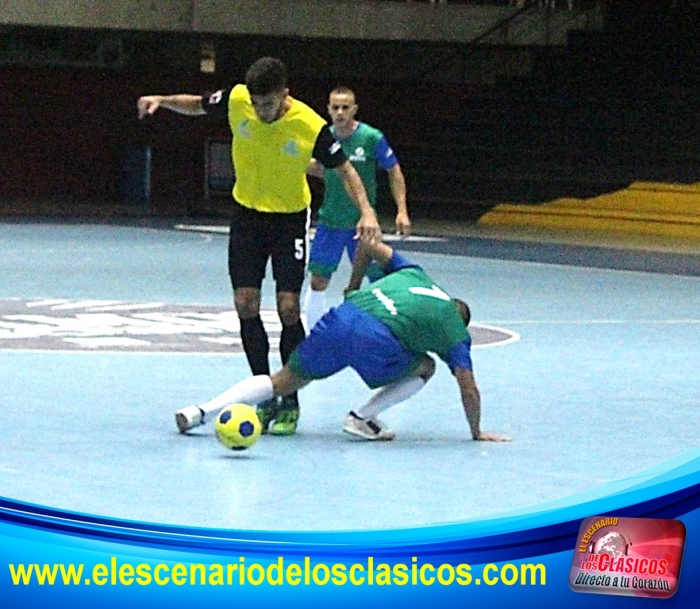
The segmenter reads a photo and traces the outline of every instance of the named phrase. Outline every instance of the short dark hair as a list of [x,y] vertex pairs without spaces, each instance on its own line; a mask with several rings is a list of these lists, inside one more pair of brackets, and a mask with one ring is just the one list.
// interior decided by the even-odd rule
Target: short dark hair
[[471,318],[471,312],[469,306],[464,301],[455,298],[454,301],[457,305],[460,313],[464,321],[465,327],[469,325]]
[[349,87],[345,85],[339,84],[334,87],[331,91],[329,95],[338,94],[353,95],[351,96],[356,97],[354,91]]
[[271,57],[263,57],[254,62],[249,68],[245,77],[245,82],[250,94],[255,95],[266,95],[284,90],[287,86],[287,71],[285,66],[281,60]]

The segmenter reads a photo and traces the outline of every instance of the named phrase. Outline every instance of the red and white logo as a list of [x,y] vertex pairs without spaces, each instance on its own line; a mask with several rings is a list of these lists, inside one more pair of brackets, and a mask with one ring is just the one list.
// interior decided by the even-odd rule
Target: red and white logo
[[569,586],[576,592],[596,593],[657,598],[669,598],[677,590],[686,532],[685,525],[677,520],[619,517],[590,517],[582,522],[569,576]]

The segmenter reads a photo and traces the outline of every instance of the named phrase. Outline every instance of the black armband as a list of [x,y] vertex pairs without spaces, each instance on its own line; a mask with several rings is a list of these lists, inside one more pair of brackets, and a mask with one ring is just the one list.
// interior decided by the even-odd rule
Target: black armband
[[312,154],[314,158],[326,168],[332,169],[341,165],[348,159],[343,151],[341,144],[334,138],[328,126],[329,125],[325,125],[318,134]]
[[226,116],[228,112],[228,101],[231,90],[229,89],[223,89],[210,93],[204,93],[202,96],[202,107],[207,114],[222,116]]

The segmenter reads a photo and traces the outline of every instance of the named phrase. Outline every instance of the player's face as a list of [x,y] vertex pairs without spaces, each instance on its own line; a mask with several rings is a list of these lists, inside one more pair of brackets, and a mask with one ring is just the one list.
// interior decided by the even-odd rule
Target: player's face
[[289,90],[285,88],[283,91],[275,92],[263,95],[251,95],[251,102],[258,117],[262,121],[266,123],[270,123],[280,118]]
[[328,112],[335,127],[343,129],[349,125],[355,118],[358,108],[355,102],[354,95],[343,93],[330,94],[328,108]]

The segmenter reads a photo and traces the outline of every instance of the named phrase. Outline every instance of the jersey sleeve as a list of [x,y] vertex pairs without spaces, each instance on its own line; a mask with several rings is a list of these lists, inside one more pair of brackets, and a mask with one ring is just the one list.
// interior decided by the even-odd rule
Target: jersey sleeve
[[328,125],[324,125],[318,135],[313,150],[313,157],[326,168],[331,169],[339,166],[344,163],[347,159],[341,145],[333,136]]
[[382,265],[377,261],[372,261],[365,276],[369,279],[371,284],[372,283],[394,272],[407,268],[417,268],[423,270],[419,265],[411,262],[396,250],[394,250],[391,259],[386,263]]
[[382,134],[375,148],[374,154],[378,164],[383,169],[387,171],[389,170],[398,164],[398,159],[383,134]]
[[443,360],[448,364],[453,374],[456,367],[471,370],[473,370],[473,366],[470,352],[471,350],[471,339],[468,335],[466,338],[449,349]]
[[211,93],[206,93],[202,95],[202,106],[205,112],[213,116],[222,117],[226,117],[228,113],[228,101],[231,93],[231,89],[224,89]]

